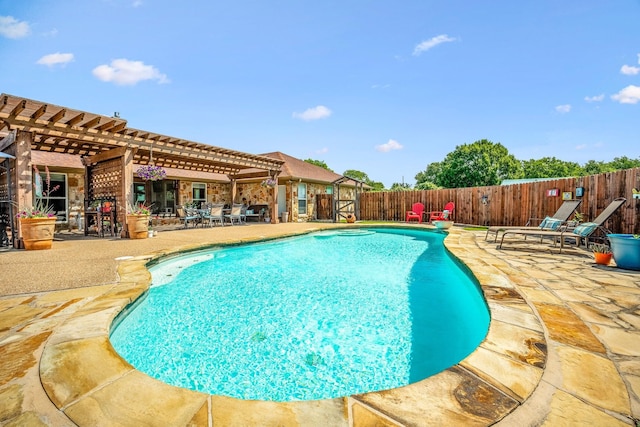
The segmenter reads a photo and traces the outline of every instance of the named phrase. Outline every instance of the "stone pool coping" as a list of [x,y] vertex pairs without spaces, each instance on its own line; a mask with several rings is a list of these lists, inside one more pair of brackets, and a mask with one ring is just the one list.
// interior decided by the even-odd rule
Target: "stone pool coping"
[[[480,282],[492,314],[492,323],[487,337],[477,350],[459,364],[423,381],[398,389],[319,401],[282,403],[242,400],[199,393],[167,385],[136,371],[113,351],[108,340],[109,327],[114,317],[147,289],[151,277],[145,267],[150,260],[176,251],[163,251],[121,262],[118,268],[120,282],[92,290],[98,294],[84,300],[67,301],[57,312],[70,311],[68,318],[54,329],[46,341],[39,366],[42,384],[51,400],[61,412],[78,425],[367,425],[491,425],[501,420],[504,425],[540,425],[551,420],[586,420],[592,425],[632,425],[632,404],[637,414],[637,377],[640,373],[638,358],[640,351],[633,344],[610,349],[618,341],[599,336],[607,344],[606,348],[574,312],[543,287],[546,277],[532,277],[521,273],[478,239],[476,234],[453,228],[445,241],[447,248],[471,269]],[[632,295],[638,291],[637,276],[623,277]],[[580,370],[586,366],[595,378],[580,384]],[[607,355],[631,353],[627,359],[615,365]],[[606,275],[617,274],[604,270],[602,281],[607,282]],[[573,279],[578,286],[587,287],[588,283]],[[523,258],[510,252],[505,258]],[[203,244],[180,248],[195,250]],[[613,333],[610,328],[604,331],[610,337]],[[575,268],[567,277],[576,276]],[[637,334],[638,324],[631,332]],[[571,262],[570,255],[562,255]]]

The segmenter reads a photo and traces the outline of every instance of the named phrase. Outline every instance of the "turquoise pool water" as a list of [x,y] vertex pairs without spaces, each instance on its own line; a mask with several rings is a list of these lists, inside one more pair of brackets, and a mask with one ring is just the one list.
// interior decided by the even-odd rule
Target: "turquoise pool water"
[[136,307],[117,319],[110,338],[117,352],[139,370],[167,383],[208,393],[247,399],[282,401],[323,399],[399,387],[421,380],[457,363],[474,350],[486,335],[489,323],[489,313],[478,286],[443,248],[443,234],[419,230],[374,228],[323,232],[287,239],[230,247],[174,258],[151,268],[153,284],[147,295]]

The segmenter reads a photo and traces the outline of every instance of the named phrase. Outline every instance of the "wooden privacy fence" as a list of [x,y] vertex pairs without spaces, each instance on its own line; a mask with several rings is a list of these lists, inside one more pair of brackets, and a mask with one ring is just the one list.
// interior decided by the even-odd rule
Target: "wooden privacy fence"
[[411,209],[412,203],[421,202],[425,205],[425,211],[441,211],[447,202],[453,201],[456,206],[453,215],[455,222],[472,225],[523,225],[531,218],[542,218],[553,214],[563,202],[563,198],[581,199],[582,203],[578,209],[584,216],[584,221],[591,221],[616,197],[625,197],[628,201],[610,219],[605,225],[613,232],[640,234],[640,198],[633,198],[634,189],[640,190],[640,167],[608,173],[583,177],[557,179],[519,184],[451,189],[383,192],[368,192],[360,194],[360,220],[404,221],[406,211]]

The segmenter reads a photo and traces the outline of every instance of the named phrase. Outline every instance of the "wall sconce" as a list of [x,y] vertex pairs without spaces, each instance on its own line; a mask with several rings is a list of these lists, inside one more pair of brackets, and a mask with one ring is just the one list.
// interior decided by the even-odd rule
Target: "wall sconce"
[[584,193],[584,187],[576,187],[575,192],[575,196],[578,197],[583,197]]

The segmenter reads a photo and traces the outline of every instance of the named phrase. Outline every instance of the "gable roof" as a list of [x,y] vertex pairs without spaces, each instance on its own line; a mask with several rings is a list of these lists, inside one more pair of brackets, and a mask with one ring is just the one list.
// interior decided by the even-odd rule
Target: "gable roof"
[[263,153],[261,156],[267,157],[283,161],[281,172],[279,176],[280,179],[302,179],[306,181],[312,181],[326,183],[332,183],[343,176],[318,166],[280,152]]

